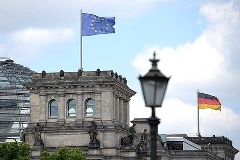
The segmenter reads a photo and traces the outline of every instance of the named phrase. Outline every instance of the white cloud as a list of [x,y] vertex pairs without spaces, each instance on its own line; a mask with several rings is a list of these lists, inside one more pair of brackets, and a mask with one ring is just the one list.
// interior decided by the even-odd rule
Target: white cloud
[[[170,94],[174,92],[176,93],[178,89],[193,90],[200,89],[207,90],[210,88],[214,88],[215,92],[220,92],[225,96],[233,97],[231,93],[236,93],[237,89],[240,90],[239,86],[235,86],[236,82],[240,80],[240,77],[236,74],[239,69],[238,64],[240,45],[239,47],[240,39],[235,35],[240,35],[239,26],[240,28],[240,12],[234,8],[235,6],[232,0],[231,2],[225,3],[207,3],[202,5],[200,11],[206,23],[205,27],[201,35],[194,41],[179,45],[176,48],[166,47],[161,48],[157,46],[150,46],[144,49],[134,60],[133,65],[141,73],[146,73],[150,66],[149,62],[145,60],[152,57],[153,51],[157,51],[157,56],[160,60],[159,67],[164,74],[172,77],[170,81],[169,90]],[[221,14],[221,16],[217,16],[216,12]],[[183,96],[181,93],[177,94]],[[222,80],[219,80],[220,76]],[[190,95],[186,95],[187,98]]]
[[142,98],[142,97],[139,96],[139,94],[136,94],[135,96],[131,98],[130,105],[131,106],[130,109],[130,120],[133,120],[135,118],[149,118],[151,114],[151,112],[150,108],[146,107],[145,106],[144,102]]
[[10,58],[14,58],[15,60],[26,59],[30,59],[38,55],[44,49],[50,45],[57,44],[65,43],[72,39],[74,34],[74,31],[70,29],[45,29],[27,28],[29,29],[19,30],[21,31],[16,31],[6,37],[6,43],[1,45],[0,50],[1,57],[2,56],[6,56]]
[[239,9],[233,8],[236,6],[235,5],[234,1],[230,1],[227,3],[207,3],[203,5],[202,6],[200,10],[200,14],[202,14],[205,18],[207,24],[207,28],[205,29],[204,34],[208,36],[210,44],[214,47],[220,49],[225,52],[229,52],[230,49],[228,48],[232,40],[236,38],[236,33],[240,34],[239,33],[240,19],[240,14]]
[[1,1],[0,10],[0,32],[5,31],[10,31],[16,28],[25,28],[31,26],[35,27],[38,26],[43,27],[62,26],[66,26],[79,24],[79,19],[80,9],[86,12],[97,14],[100,16],[108,16],[125,17],[129,17],[141,14],[153,9],[158,5],[156,4],[163,2],[168,2],[165,0],[130,0],[132,1],[124,0],[106,0],[102,1],[96,0],[87,1],[83,0],[72,0],[68,1],[64,0],[39,1],[25,0],[13,0],[11,1]]
[[236,35],[240,35],[239,29],[240,25],[240,14],[239,10],[234,9],[234,3],[235,2],[231,1],[227,3],[206,3],[202,5],[200,9],[200,13],[204,18],[206,24],[201,36],[198,37],[195,41],[182,44],[175,48],[167,47],[161,48],[157,46],[150,46],[144,49],[135,59],[133,63],[137,70],[142,73],[146,73],[149,67],[149,62],[145,60],[152,57],[153,51],[156,51],[157,57],[161,60],[159,64],[159,68],[167,75],[171,75],[176,82],[191,83],[193,80],[195,84],[198,82],[205,83],[203,82],[212,83],[209,81],[214,81],[218,80],[218,77],[225,77],[223,78],[231,77],[231,75],[225,73],[232,72],[231,70],[227,70],[230,65],[235,65],[229,63],[238,63],[233,57],[235,55],[239,55],[238,52],[240,48],[238,44],[232,43],[236,41],[239,42],[240,40]]
[[157,46],[148,48],[138,55],[134,60],[133,64],[141,73],[146,72],[147,66],[149,62],[145,60],[150,57],[149,54],[152,54],[155,49],[158,58],[161,60],[159,64],[159,68],[162,68],[163,72],[166,72],[169,76],[170,74],[173,76],[174,80],[178,82],[182,82],[186,83],[194,81],[208,81],[219,75],[224,66],[224,58],[222,53],[221,53],[210,45],[206,36],[202,35],[192,43],[187,43],[176,48],[176,49],[168,47],[161,48],[155,47]]
[[0,0],[0,31],[1,39],[0,46],[0,55],[16,59],[15,61],[25,62],[34,58],[47,47],[54,44],[67,43],[69,39],[73,37],[73,30],[76,29],[76,32],[79,32],[80,8],[85,12],[96,14],[100,16],[115,16],[119,18],[133,16],[146,12],[154,8],[157,4],[167,0],[135,0],[131,1],[123,0],[107,0],[103,1],[95,0],[88,1],[82,0],[73,0],[69,1],[61,0],[42,1],[22,0],[23,1],[14,0],[10,2]]
[[[240,130],[239,125],[240,127],[240,115],[236,113],[232,110],[223,106],[221,111],[209,110],[200,110],[200,117],[202,125],[207,127],[204,127],[203,133],[210,134],[218,133],[219,135],[224,134],[231,135],[231,133],[235,132],[239,132]],[[224,128],[224,132],[223,130]]]
[[9,40],[14,43],[26,44],[38,46],[48,45],[52,43],[60,43],[69,40],[73,35],[73,30],[69,29],[35,29],[30,28],[23,30],[14,32],[14,33],[9,36]]

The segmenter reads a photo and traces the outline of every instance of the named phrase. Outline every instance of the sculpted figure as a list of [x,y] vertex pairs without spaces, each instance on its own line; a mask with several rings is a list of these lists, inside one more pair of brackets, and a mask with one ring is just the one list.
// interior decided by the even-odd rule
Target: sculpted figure
[[137,124],[133,124],[129,129],[127,135],[127,136],[121,138],[121,146],[125,147],[130,146],[128,147],[132,147],[134,143],[134,139],[136,139],[136,134],[135,125]]
[[38,122],[34,128],[33,135],[34,133],[34,145],[37,146],[43,146],[44,144],[42,138],[41,140],[41,135],[43,128]]
[[90,128],[88,132],[90,136],[90,142],[94,143],[98,142],[97,139],[97,126],[95,122],[93,121],[92,120]]
[[134,143],[134,139],[136,138],[136,134],[135,125],[137,124],[133,124],[129,129],[129,135],[128,136],[130,140],[130,145],[131,147]]
[[144,129],[144,130],[141,136],[141,139],[138,145],[137,146],[137,150],[141,152],[146,152],[147,150],[147,129]]

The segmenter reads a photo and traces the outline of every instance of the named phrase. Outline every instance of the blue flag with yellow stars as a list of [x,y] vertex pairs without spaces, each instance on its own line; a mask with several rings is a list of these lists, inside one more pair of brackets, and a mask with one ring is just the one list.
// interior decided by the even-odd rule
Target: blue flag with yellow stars
[[104,34],[115,33],[115,29],[113,27],[115,24],[115,17],[99,17],[93,14],[82,13],[82,36],[88,36],[100,34]]

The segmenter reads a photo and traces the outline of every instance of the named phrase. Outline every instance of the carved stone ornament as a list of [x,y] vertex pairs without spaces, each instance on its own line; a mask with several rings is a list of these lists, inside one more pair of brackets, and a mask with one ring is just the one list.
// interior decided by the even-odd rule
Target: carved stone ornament
[[100,69],[97,69],[96,71],[96,75],[99,76],[100,76]]
[[136,145],[137,152],[148,152],[147,145],[148,142],[147,137],[147,129],[144,129],[144,130],[141,136],[141,139],[137,146]]
[[64,71],[62,69],[60,72],[60,77],[64,77]]
[[122,82],[122,78],[123,79],[121,74],[120,76],[119,74],[119,78],[120,82]]
[[115,73],[115,77],[117,80],[118,77],[118,73],[116,71]]
[[95,122],[93,121],[92,120],[90,128],[88,132],[90,137],[90,141],[89,146],[91,148],[99,148],[100,146],[100,144],[98,140],[97,139],[97,134],[98,134],[97,130],[97,126]]
[[41,123],[37,123],[35,127],[34,128],[33,132],[32,132],[34,136],[34,144],[32,145],[37,146],[44,146],[44,143],[41,137],[42,132],[43,128],[44,127],[39,124]]
[[125,78],[123,78],[123,83],[126,84],[127,84],[127,79]]
[[114,72],[111,70],[111,77],[115,76],[114,75]]
[[134,141],[136,138],[136,134],[135,125],[137,124],[133,124],[129,129],[127,135],[127,136],[121,138],[121,142],[120,142],[122,147],[133,147],[134,143]]
[[78,70],[78,75],[81,76],[82,76],[83,70],[81,69]]
[[43,70],[42,73],[42,78],[45,78],[46,74],[46,71]]

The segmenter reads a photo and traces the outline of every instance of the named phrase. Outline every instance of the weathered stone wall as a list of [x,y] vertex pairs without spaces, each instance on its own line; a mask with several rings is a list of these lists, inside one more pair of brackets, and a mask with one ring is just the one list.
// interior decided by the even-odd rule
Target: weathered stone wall
[[38,122],[40,117],[39,118],[40,114],[40,108],[44,108],[39,106],[41,106],[40,101],[39,95],[37,94],[31,94],[30,97],[30,123],[36,123]]

